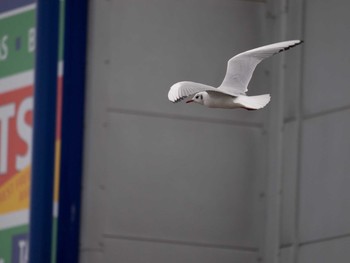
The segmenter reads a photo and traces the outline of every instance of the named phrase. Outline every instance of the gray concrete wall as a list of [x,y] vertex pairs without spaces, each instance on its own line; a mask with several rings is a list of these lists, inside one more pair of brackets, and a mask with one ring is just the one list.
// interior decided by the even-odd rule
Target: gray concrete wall
[[[350,60],[346,51],[350,40],[346,33],[350,23],[345,7],[349,5],[345,0],[337,0],[335,4],[328,1],[279,1],[199,0],[179,1],[149,0],[90,0],[87,87],[81,250],[81,262],[238,262],[348,262],[350,258],[347,247],[350,225],[347,183],[349,179],[349,136],[350,132],[348,74]],[[250,94],[272,93],[272,103],[265,109],[254,112],[242,110],[212,110],[197,105],[173,104],[167,100],[167,92],[172,84],[181,80],[190,80],[218,86],[225,73],[227,60],[239,52],[275,41],[304,38],[305,44],[282,55],[276,56],[258,66],[250,86]]]
[[302,13],[300,26],[292,26],[298,19],[290,19],[288,26],[290,33],[299,31],[305,41],[300,58],[289,58],[291,64],[300,66],[299,73],[290,74],[297,77],[299,84],[294,93],[289,91],[286,98],[284,140],[282,223],[281,242],[283,258],[282,262],[349,262],[350,209],[348,184],[350,184],[350,166],[349,162],[350,150],[350,95],[349,82],[350,54],[346,51],[350,43],[350,38],[347,33],[350,26],[350,19],[346,11],[350,6],[349,2],[344,0],[326,1],[311,0],[306,1],[295,1],[294,6],[298,6],[299,12],[295,10],[291,12],[290,17],[297,18],[297,13]]
[[[197,105],[173,104],[167,100],[167,92],[172,84],[181,80],[190,80],[219,86],[225,73],[227,60],[237,53],[263,44],[265,4],[261,2],[247,1],[146,1],[99,1],[91,1],[90,14],[87,102],[82,229],[82,262],[214,262],[255,262],[258,256],[260,227],[263,215],[259,195],[265,174],[264,159],[265,143],[263,125],[268,110],[250,112],[243,110],[231,111],[206,109]],[[263,93],[267,91],[266,76],[262,67],[257,73],[251,87],[252,93]]]

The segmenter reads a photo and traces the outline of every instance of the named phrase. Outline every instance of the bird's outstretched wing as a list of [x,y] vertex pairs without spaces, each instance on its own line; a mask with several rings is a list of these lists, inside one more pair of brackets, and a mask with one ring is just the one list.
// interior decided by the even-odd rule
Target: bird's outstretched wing
[[186,81],[182,81],[175,84],[171,87],[168,93],[168,99],[173,102],[178,102],[187,97],[202,91],[218,91],[218,89],[210,86],[198,83]]
[[247,88],[248,84],[257,65],[264,59],[281,52],[289,49],[293,47],[302,43],[302,41],[298,40],[291,40],[268,45],[253,49],[239,54],[235,56],[228,61],[227,71],[224,79],[222,83],[218,88],[218,90],[233,93],[243,94],[247,92]]

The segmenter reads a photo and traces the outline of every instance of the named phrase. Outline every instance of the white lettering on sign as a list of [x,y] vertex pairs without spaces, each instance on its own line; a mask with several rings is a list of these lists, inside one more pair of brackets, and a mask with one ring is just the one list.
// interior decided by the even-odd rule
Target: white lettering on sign
[[9,51],[8,48],[7,39],[8,41],[8,37],[9,36],[5,35],[1,37],[0,38],[0,61],[6,60],[8,56]]
[[16,104],[13,103],[0,107],[0,158],[0,174],[3,174],[7,173],[8,163],[8,145],[9,137],[8,139],[9,131],[9,119],[14,116],[15,112],[15,105]]
[[34,27],[28,30],[28,52],[30,52],[30,53],[35,51],[35,41],[36,31]]
[[18,243],[19,249],[19,263],[27,263],[28,261],[28,242],[24,240],[20,240]]
[[32,97],[28,97],[20,104],[17,115],[16,126],[17,132],[20,138],[27,144],[28,148],[27,152],[25,154],[16,156],[16,170],[20,171],[30,164],[31,159],[32,137],[32,127],[25,122],[25,118],[26,114],[28,111],[32,111],[33,107],[33,99]]
[[[10,103],[0,106],[0,175],[6,175],[9,170],[9,165],[14,165],[15,171],[20,171],[30,165],[32,149],[32,125],[26,121],[27,113],[32,112],[33,108],[33,97],[27,97],[17,104],[17,110],[16,107],[16,103]],[[21,150],[15,150],[18,152],[12,152],[10,157],[9,154],[9,141],[17,140],[19,139],[25,143],[26,147],[21,146]],[[14,118],[14,122],[10,120]],[[15,133],[17,136],[14,137]]]

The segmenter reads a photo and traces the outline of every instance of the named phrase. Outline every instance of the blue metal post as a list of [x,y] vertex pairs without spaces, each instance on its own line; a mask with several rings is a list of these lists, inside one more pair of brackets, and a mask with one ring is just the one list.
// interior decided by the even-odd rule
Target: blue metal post
[[54,171],[55,139],[56,109],[57,77],[58,45],[58,40],[59,0],[37,0],[37,25],[35,77],[34,102],[34,120],[33,143],[33,153],[31,179],[30,223],[29,238],[29,263],[49,263],[51,260],[52,238],[53,193]]
[[57,252],[57,263],[77,263],[79,255],[80,211],[82,163],[83,139],[84,103],[85,72],[86,58],[86,41],[87,19],[87,0],[77,0],[73,1],[67,0],[65,4],[64,69],[62,112],[61,151],[59,206]]

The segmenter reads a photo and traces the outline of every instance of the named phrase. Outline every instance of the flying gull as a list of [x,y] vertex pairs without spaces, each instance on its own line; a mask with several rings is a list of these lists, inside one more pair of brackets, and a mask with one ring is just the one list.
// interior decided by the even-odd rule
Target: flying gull
[[217,88],[208,85],[187,81],[182,81],[175,84],[170,88],[168,95],[168,99],[174,103],[180,101],[189,96],[195,95],[185,103],[193,102],[212,108],[224,108],[229,109],[240,108],[244,108],[248,110],[256,110],[264,107],[270,102],[270,94],[266,94],[255,96],[247,96],[246,93],[248,91],[247,87],[254,71],[257,65],[264,59],[296,46],[303,42],[300,40],[291,40],[268,45],[246,51],[235,56],[228,61],[227,71],[224,79],[221,85]]

